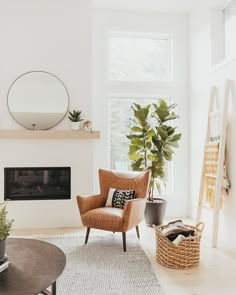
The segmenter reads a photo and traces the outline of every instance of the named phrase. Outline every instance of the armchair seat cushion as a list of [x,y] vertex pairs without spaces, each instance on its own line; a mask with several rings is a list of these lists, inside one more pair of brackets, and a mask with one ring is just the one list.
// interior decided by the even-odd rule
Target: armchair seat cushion
[[109,207],[100,207],[102,208],[98,208],[91,210],[87,212],[82,215],[82,219],[83,225],[87,227],[100,229],[117,232],[123,231],[124,223],[123,212],[124,210],[119,208]]

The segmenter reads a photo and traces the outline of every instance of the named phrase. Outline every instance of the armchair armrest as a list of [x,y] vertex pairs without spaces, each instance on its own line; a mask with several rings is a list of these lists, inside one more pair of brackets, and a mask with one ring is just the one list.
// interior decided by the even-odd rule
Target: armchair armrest
[[100,194],[99,195],[83,196],[78,195],[76,198],[77,200],[77,204],[81,215],[90,210],[95,209],[101,207],[102,207],[106,204],[104,204],[104,200]]
[[138,199],[129,200],[126,202],[123,214],[124,221],[126,230],[138,225],[142,220],[144,215],[144,212],[146,204],[146,198],[136,198]]

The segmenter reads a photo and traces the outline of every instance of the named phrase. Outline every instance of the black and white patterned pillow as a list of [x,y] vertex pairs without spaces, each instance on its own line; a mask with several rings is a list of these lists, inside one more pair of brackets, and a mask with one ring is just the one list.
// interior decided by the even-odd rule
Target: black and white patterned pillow
[[133,190],[120,190],[112,188],[110,188],[108,195],[108,196],[105,207],[114,207],[123,209],[127,200],[134,199],[135,199],[135,191]]

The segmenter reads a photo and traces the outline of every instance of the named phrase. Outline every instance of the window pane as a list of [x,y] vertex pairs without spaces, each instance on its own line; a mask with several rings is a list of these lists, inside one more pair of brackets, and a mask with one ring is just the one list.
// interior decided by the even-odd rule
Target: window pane
[[[130,134],[130,129],[132,124],[132,120],[133,114],[131,107],[134,102],[142,105],[146,105],[150,103],[157,103],[157,99],[140,99],[118,98],[111,98],[110,101],[110,168],[117,170],[131,170],[129,166],[129,161],[128,154],[130,142],[126,135]],[[165,193],[171,189],[170,181],[167,180],[170,179],[171,167],[169,163],[166,167],[166,174],[165,181],[167,185],[166,190],[164,188],[161,193]]]
[[224,24],[225,44],[225,57],[228,58],[235,58],[236,54],[236,43],[235,39],[236,23],[236,0],[234,0],[223,10],[224,20]]
[[109,80],[134,81],[168,81],[170,77],[169,44],[169,38],[137,38],[125,36],[123,37],[111,37],[109,51],[110,56],[109,71]]

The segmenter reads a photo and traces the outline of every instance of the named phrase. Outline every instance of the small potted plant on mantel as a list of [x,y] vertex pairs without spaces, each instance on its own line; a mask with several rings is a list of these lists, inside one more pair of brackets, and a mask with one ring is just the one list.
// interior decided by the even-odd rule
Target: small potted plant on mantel
[[135,171],[151,170],[151,176],[147,202],[145,210],[145,220],[147,225],[162,224],[164,218],[166,206],[166,200],[154,196],[155,187],[157,192],[160,196],[161,188],[161,184],[165,182],[165,170],[167,162],[172,160],[173,153],[175,148],[178,147],[178,142],[181,137],[181,133],[176,133],[176,128],[167,123],[179,117],[173,112],[177,104],[170,104],[169,106],[165,100],[161,99],[158,103],[149,104],[145,106],[141,106],[135,103],[132,106],[134,117],[131,132],[127,137],[130,141],[129,152],[129,158],[131,161],[131,168]]
[[12,226],[12,224],[14,220],[9,220],[7,219],[7,215],[6,204],[4,203],[0,203],[0,259],[4,257],[5,256],[6,248],[6,240],[10,233]]
[[72,130],[79,130],[80,125],[80,121],[84,120],[81,117],[81,111],[74,110],[72,111],[73,112],[69,111],[69,115],[68,117],[71,122]]

